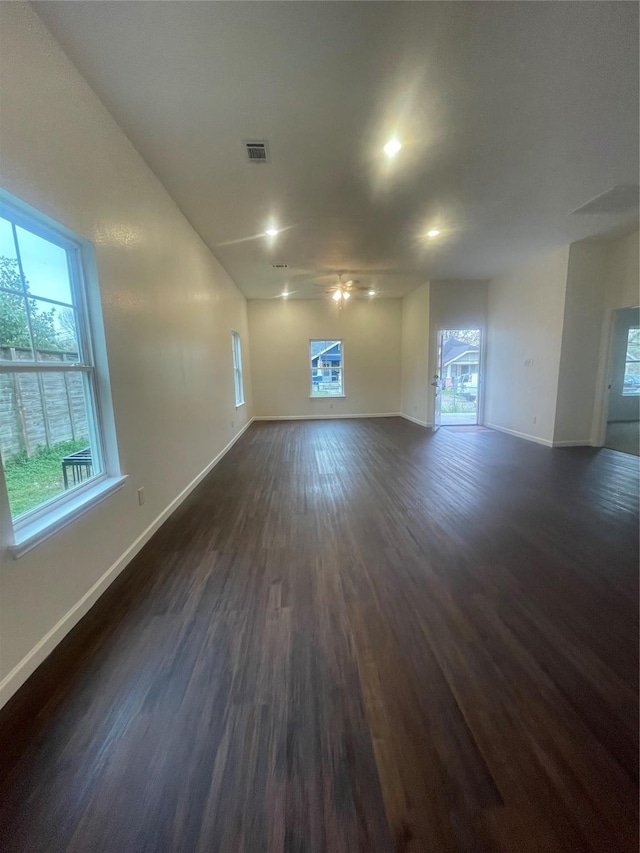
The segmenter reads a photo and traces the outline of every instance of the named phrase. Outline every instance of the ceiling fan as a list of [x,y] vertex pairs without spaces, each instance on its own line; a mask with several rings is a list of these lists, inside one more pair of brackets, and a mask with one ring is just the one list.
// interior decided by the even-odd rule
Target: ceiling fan
[[[341,305],[350,298],[353,293],[362,292],[369,292],[371,288],[361,285],[359,281],[354,279],[350,279],[343,282],[343,277],[344,273],[338,273],[338,282],[327,289],[326,292],[332,295],[332,298]],[[315,283],[314,286],[326,288],[326,284],[321,284]]]

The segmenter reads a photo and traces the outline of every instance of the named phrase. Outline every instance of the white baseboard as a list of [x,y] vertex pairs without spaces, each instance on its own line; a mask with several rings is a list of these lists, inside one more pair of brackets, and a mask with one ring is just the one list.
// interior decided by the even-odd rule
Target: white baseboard
[[578,440],[553,441],[553,447],[570,447],[589,446],[593,446],[593,442],[588,439],[584,439]]
[[4,705],[69,632],[74,627],[165,521],[233,446],[255,419],[251,419],[247,423],[226,446],[178,495],[136,539],[97,581],[0,682],[0,708]]
[[283,415],[271,416],[255,416],[252,420],[259,421],[278,421],[301,420],[321,420],[330,419],[373,418],[396,417],[401,417],[400,413],[393,413],[341,414],[306,415],[294,416]]
[[525,433],[514,430],[486,422],[483,424],[487,428],[502,432],[516,437],[537,443],[549,447],[554,447],[553,442]]
[[416,424],[426,428],[432,428],[433,424],[430,422],[423,421],[404,413],[400,413],[401,417],[410,421]]

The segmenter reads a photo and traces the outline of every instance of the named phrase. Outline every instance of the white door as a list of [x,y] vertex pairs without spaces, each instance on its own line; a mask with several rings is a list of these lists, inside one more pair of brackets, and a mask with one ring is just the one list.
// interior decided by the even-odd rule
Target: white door
[[439,330],[437,338],[436,371],[433,377],[431,384],[434,389],[434,417],[433,432],[437,431],[441,424],[441,406],[442,400],[441,396],[442,382],[442,359],[443,337],[443,332]]

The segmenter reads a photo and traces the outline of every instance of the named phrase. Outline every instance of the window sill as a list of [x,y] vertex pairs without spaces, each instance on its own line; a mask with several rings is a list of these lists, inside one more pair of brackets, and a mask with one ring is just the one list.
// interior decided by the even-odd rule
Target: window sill
[[9,552],[17,559],[53,535],[92,508],[123,487],[127,479],[127,475],[103,479],[93,487],[70,499],[62,506],[52,511],[43,517],[36,520],[15,531],[14,536],[14,543],[9,548]]
[[342,399],[346,398],[346,394],[340,395],[326,395],[328,396],[322,395],[309,395],[309,399],[320,400],[329,400]]
[[235,408],[238,409],[245,405],[247,401],[243,401],[239,403],[236,403]]

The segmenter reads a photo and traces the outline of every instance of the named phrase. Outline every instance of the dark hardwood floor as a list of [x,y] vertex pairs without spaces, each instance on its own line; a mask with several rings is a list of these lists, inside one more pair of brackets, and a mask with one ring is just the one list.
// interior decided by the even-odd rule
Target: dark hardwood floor
[[0,846],[5,853],[66,851],[112,853],[259,853],[309,853],[603,851],[637,851],[638,711],[638,459],[614,452],[579,448],[554,451],[488,430],[431,433],[400,419],[254,424],[0,715],[3,765]]

